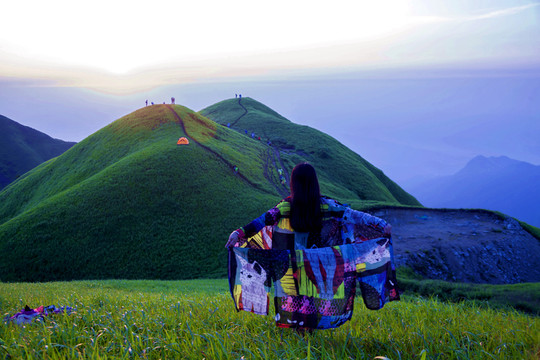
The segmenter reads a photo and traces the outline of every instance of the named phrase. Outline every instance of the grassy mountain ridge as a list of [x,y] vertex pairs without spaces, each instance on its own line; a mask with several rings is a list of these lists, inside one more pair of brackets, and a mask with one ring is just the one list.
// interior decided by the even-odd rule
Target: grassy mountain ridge
[[[60,156],[37,167],[0,192],[0,281],[36,281],[117,278],[145,278],[174,279],[222,276],[226,274],[226,252],[223,246],[231,230],[246,223],[279,201],[287,187],[279,182],[277,168],[284,167],[289,173],[295,163],[305,160],[298,148],[316,149],[305,140],[292,151],[277,149],[224,126],[179,105],[154,105],[140,109],[117,120],[82,141]],[[379,181],[370,191],[384,194],[373,198],[356,188],[348,189],[351,180],[344,175],[366,167],[353,157],[347,159],[343,146],[331,138],[306,127],[298,127],[318,143],[328,143],[327,150],[333,161],[317,163],[319,157],[311,156],[321,178],[321,187],[325,194],[353,204],[376,203],[400,204]],[[362,183],[364,176],[370,177],[367,183],[375,182],[375,175],[359,173],[351,175],[357,183]],[[283,118],[279,124],[273,124],[274,132],[282,133],[281,126],[290,122]],[[178,138],[184,136],[189,139],[190,145],[176,145]],[[345,169],[336,180],[335,172],[337,168]],[[346,158],[348,166],[336,164]],[[239,173],[233,172],[233,166],[239,166]]]
[[75,144],[74,142],[66,142],[58,139],[54,139],[47,135],[30,127],[24,126],[4,116],[0,115],[0,189],[1,189],[26,172],[43,162],[59,155]]
[[[139,110],[111,124],[89,137],[61,156],[37,168],[0,193],[0,279],[6,281],[21,281],[120,277],[125,278],[187,278],[224,275],[226,258],[223,244],[235,224],[241,224],[260,213],[260,206],[269,207],[275,203],[275,196],[269,196],[270,189],[263,191],[254,188],[247,192],[245,183],[219,158],[199,145],[215,141],[210,130],[200,124],[216,125],[183,107],[174,106],[190,135],[191,145],[176,146],[177,137],[187,136],[168,107],[162,105]],[[228,142],[227,135],[238,136],[230,130],[219,135]],[[259,184],[263,177],[254,175],[250,181]],[[235,151],[230,151],[229,158],[235,159]]]
[[278,149],[283,160],[284,165],[290,169],[297,163],[303,161],[309,161],[317,167],[322,189],[330,192],[339,198],[360,208],[373,201],[419,206],[420,204],[414,197],[407,193],[391,180],[380,170],[330,136],[310,127],[295,124],[261,103],[249,98],[225,100],[199,111],[201,114],[223,125],[227,125],[242,134],[247,134],[249,138],[254,132],[256,140],[260,135],[262,143],[270,142],[273,148]]

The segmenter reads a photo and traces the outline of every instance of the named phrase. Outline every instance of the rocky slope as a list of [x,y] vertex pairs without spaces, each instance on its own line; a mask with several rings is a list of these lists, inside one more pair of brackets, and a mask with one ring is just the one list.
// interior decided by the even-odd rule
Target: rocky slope
[[458,210],[393,208],[389,207],[370,211],[370,213],[385,219],[392,224],[396,266],[408,266],[418,273],[428,278],[460,282],[499,284],[507,284],[523,282],[540,282],[540,240],[525,231],[515,219],[509,217],[504,218],[486,210]]

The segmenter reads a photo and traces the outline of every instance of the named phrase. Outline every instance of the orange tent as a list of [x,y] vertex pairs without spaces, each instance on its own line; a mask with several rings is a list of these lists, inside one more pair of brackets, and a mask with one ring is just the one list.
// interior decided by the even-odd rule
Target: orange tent
[[187,138],[183,137],[179,138],[179,139],[177,143],[178,145],[182,145],[185,144],[185,145],[189,144],[189,142]]

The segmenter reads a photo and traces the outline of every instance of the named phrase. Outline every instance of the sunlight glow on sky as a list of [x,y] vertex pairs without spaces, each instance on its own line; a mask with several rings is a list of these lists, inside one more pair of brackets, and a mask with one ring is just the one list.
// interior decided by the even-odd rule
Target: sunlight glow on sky
[[285,51],[314,46],[321,46],[342,42],[371,39],[400,30],[407,21],[407,7],[405,3],[395,4],[388,11],[388,3],[383,1],[361,6],[353,2],[335,1],[331,7],[329,2],[297,1],[276,1],[262,7],[259,2],[248,0],[234,2],[214,1],[192,1],[188,2],[168,1],[139,2],[127,1],[94,1],[82,8],[79,2],[67,1],[38,1],[29,5],[27,1],[9,2],[2,10],[4,14],[24,14],[24,21],[18,16],[7,16],[2,21],[2,44],[6,50],[28,58],[38,57],[45,61],[67,65],[81,65],[122,74],[138,68],[175,62],[187,63],[237,54],[243,55],[274,51]]
[[279,0],[268,3],[249,0],[232,1],[178,1],[174,0],[140,1],[103,1],[81,2],[64,0],[36,1],[19,0],[3,3],[0,27],[0,78],[34,78],[54,81],[56,85],[83,86],[120,92],[172,83],[197,81],[202,79],[269,74],[281,71],[301,71],[323,69],[347,69],[407,65],[441,64],[468,61],[522,62],[533,57],[538,64],[540,51],[529,43],[520,44],[514,41],[538,31],[540,3],[536,1],[479,0],[472,6],[460,1],[451,6],[442,0],[316,1],[291,1]]

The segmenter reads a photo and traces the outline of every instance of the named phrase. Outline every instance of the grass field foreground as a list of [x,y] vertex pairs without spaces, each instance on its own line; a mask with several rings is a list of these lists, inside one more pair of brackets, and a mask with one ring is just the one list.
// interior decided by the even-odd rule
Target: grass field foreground
[[487,306],[468,303],[449,304],[433,299],[405,296],[402,301],[388,304],[378,312],[365,309],[361,298],[357,298],[355,312],[351,321],[338,329],[318,331],[302,336],[293,331],[276,327],[271,316],[257,316],[247,312],[235,312],[226,279],[216,280],[153,281],[124,281],[120,280],[38,283],[0,283],[0,313],[4,316],[12,315],[27,304],[32,307],[43,305],[71,306],[77,308],[73,313],[49,315],[43,320],[21,326],[4,321],[0,327],[0,358],[37,358],[58,359],[62,358],[123,359],[139,358],[146,359],[172,358],[201,359],[371,359],[378,357],[393,359],[536,359],[539,354],[540,335],[538,318],[513,311],[494,310]]

